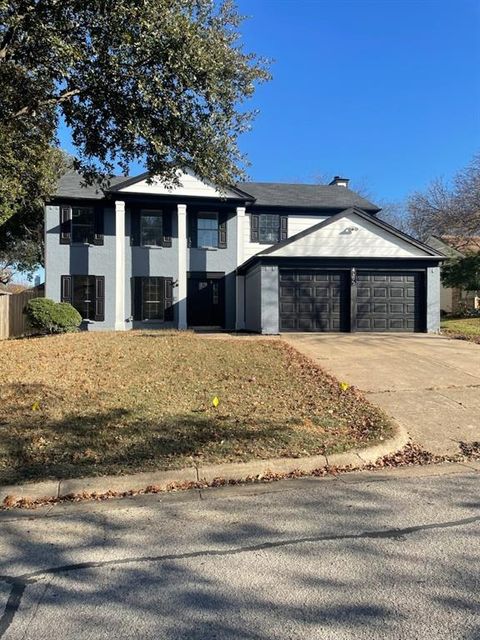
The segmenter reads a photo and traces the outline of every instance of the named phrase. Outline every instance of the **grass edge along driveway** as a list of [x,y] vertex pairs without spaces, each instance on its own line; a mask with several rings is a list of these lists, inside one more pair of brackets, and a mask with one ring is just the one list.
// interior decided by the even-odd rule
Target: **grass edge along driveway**
[[441,321],[441,328],[442,332],[449,337],[459,339],[471,341],[480,344],[480,317],[475,318],[446,318]]

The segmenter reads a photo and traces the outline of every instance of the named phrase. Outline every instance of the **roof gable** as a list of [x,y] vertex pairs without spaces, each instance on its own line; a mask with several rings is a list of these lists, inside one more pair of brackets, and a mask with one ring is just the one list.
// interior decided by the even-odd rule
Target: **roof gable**
[[210,182],[203,180],[196,176],[194,172],[189,169],[184,169],[177,172],[180,184],[177,186],[167,186],[158,178],[147,173],[144,173],[134,178],[126,179],[113,187],[111,191],[115,192],[137,194],[212,198],[225,199],[246,199],[245,195],[234,188],[230,188],[223,190],[218,188]]
[[371,215],[357,208],[350,208],[291,237],[287,240],[257,254],[258,257],[268,255],[272,257],[371,257],[375,258],[420,257],[443,257],[440,253],[418,241]]

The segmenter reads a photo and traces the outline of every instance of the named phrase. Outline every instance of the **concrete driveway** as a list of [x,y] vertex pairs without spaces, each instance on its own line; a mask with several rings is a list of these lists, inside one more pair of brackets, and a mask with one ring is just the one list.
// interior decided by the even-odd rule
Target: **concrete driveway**
[[290,344],[306,355],[311,357],[340,380],[348,382],[362,390],[372,402],[381,407],[398,422],[405,426],[415,441],[432,452],[447,454],[458,453],[458,442],[480,440],[480,345],[435,335],[419,334],[287,334],[282,337]]

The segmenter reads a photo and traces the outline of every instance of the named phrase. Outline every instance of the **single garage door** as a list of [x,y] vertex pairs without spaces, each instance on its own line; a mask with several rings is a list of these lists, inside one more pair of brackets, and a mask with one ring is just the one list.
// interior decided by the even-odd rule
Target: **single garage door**
[[362,272],[357,273],[356,331],[400,331],[411,332],[423,330],[423,274],[416,272]]
[[342,271],[280,270],[279,304],[280,308],[280,331],[349,331],[350,308],[349,272]]

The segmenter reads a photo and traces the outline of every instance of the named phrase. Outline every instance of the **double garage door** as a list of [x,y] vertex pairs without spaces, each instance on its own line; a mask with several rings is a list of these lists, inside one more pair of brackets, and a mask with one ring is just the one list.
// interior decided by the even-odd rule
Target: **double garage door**
[[281,270],[279,283],[280,331],[401,331],[410,332],[423,330],[424,301],[423,276],[422,272],[380,271],[357,271],[353,279],[350,270]]

